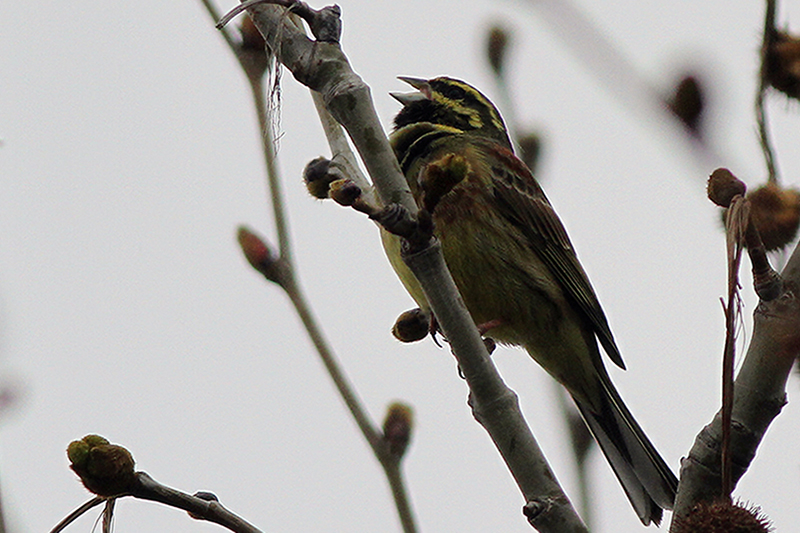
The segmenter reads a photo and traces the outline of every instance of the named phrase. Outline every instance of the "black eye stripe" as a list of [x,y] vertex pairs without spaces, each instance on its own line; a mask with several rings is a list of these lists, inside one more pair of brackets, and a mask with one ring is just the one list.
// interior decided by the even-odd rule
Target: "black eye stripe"
[[444,88],[443,92],[444,96],[450,99],[457,100],[461,100],[465,99],[466,93],[462,88],[454,86],[449,86]]
[[429,88],[428,99],[422,99],[405,105],[395,118],[395,129],[399,130],[413,124],[427,122],[463,131],[473,131],[487,138],[491,138],[508,149],[513,151],[505,126],[499,112],[487,97],[471,86],[459,80],[446,77],[441,77],[428,80]]
[[460,86],[440,81],[431,84],[434,92],[437,92],[446,98],[452,100],[465,100],[467,96],[467,92]]

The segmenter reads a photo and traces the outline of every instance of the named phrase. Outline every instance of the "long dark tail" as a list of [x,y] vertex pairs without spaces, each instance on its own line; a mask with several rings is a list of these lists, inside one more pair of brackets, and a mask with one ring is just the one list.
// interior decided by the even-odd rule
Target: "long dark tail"
[[625,491],[633,507],[645,526],[653,522],[658,526],[662,517],[662,509],[672,510],[677,489],[678,480],[654,447],[625,405],[604,370],[599,377],[606,394],[600,412],[576,400],[575,403]]

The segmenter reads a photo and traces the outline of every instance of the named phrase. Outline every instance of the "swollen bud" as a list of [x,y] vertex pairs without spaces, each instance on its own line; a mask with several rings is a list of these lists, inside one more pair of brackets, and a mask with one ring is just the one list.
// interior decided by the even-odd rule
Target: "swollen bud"
[[388,407],[386,416],[383,425],[384,440],[388,443],[390,453],[399,459],[404,455],[410,441],[413,425],[413,411],[409,405],[399,402],[395,402]]
[[680,80],[673,95],[667,101],[667,106],[673,113],[687,128],[693,134],[699,136],[703,113],[705,108],[705,98],[703,88],[698,78],[693,75],[687,75]]
[[128,491],[135,480],[134,461],[129,451],[121,446],[111,444],[103,437],[96,435],[87,435],[82,439],[71,442],[67,449],[67,454],[71,463],[70,467],[80,478],[85,487],[91,492],[99,496],[109,497],[124,494]]
[[349,179],[345,178],[341,179],[338,179],[330,183],[328,194],[330,198],[340,205],[347,207],[353,206],[362,194],[361,188],[356,183]]
[[503,27],[496,25],[490,28],[486,45],[486,49],[488,61],[495,75],[502,77],[509,40],[509,34]]
[[325,199],[329,198],[330,187],[331,183],[343,177],[331,160],[323,157],[318,157],[307,164],[303,173],[303,179],[310,194],[316,198],[321,199]]
[[392,329],[392,334],[400,341],[406,343],[415,342],[423,339],[431,332],[431,317],[430,313],[419,308],[415,308],[404,312],[398,317]]
[[[213,493],[205,491],[197,491],[193,496],[197,498],[205,501],[214,502],[219,502],[219,498]],[[203,520],[203,517],[191,512],[188,512],[189,516],[194,519],[199,520]]]
[[249,264],[269,280],[279,284],[279,270],[276,265],[278,260],[264,240],[244,226],[239,226],[237,233],[237,240]]
[[457,185],[464,180],[471,171],[471,167],[467,159],[460,155],[450,153],[426,166],[419,183],[424,192],[424,209],[431,213],[433,213],[441,198],[448,193]]
[[521,134],[518,140],[518,144],[520,149],[520,158],[528,167],[532,173],[536,174],[536,168],[541,150],[541,138],[537,133],[533,132]]

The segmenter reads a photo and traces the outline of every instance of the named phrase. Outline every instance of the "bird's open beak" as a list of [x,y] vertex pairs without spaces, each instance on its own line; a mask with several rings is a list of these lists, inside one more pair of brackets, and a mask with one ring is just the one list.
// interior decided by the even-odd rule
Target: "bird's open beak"
[[420,78],[406,77],[401,76],[397,78],[410,85],[418,91],[407,93],[401,93],[391,92],[390,95],[405,106],[418,101],[426,99],[430,99],[431,91],[428,81]]

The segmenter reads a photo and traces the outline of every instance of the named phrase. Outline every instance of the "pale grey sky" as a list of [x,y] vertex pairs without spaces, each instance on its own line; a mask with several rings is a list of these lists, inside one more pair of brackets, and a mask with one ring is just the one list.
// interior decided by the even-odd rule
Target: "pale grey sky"
[[[69,442],[91,431],[130,448],[140,467],[158,480],[186,491],[208,490],[264,531],[392,532],[400,530],[383,475],[341,403],[282,292],[266,284],[244,263],[235,241],[235,227],[242,222],[271,237],[273,231],[258,148],[257,128],[244,78],[198,1],[103,3],[81,1],[52,3],[11,1],[0,4],[0,322],[0,378],[21,384],[25,397],[0,425],[0,479],[10,527],[19,532],[45,532],[89,496],[68,468],[64,450]],[[498,20],[515,31],[509,71],[521,121],[543,131],[546,142],[540,176],[602,301],[629,369],[611,375],[633,412],[673,469],[719,406],[719,372],[723,333],[724,245],[718,215],[704,195],[705,178],[718,163],[755,186],[766,174],[756,139],[752,108],[763,7],[759,1],[578,1],[578,5],[652,83],[665,89],[684,68],[703,69],[712,83],[712,138],[725,161],[699,164],[671,132],[675,126],[611,93],[579,62],[540,11],[524,3],[462,1],[342,2],[343,46],[355,70],[370,84],[379,114],[387,127],[398,106],[387,92],[407,90],[396,75],[459,77],[495,96],[496,88],[481,55],[488,23]],[[307,160],[328,153],[306,90],[284,74],[279,153],[300,277],[324,329],[374,420],[381,421],[387,403],[399,398],[415,406],[417,427],[405,467],[421,531],[531,531],[520,512],[522,498],[484,431],[473,421],[452,357],[429,341],[400,346],[389,333],[396,315],[413,305],[384,259],[375,228],[362,215],[308,198],[299,178]],[[770,429],[756,459],[735,494],[762,506],[781,532],[795,524],[800,492],[798,384],[789,382],[789,404]],[[575,480],[548,377],[520,350],[502,349],[493,355],[567,492],[575,495]],[[643,529],[599,452],[594,455],[597,532],[627,533]],[[117,505],[117,531],[213,531],[218,527],[192,521],[173,509],[127,500]],[[787,183],[796,183],[798,108],[776,95],[769,103],[781,169]],[[797,22],[800,2],[782,5],[780,21]],[[749,318],[756,302],[747,288],[745,313]],[[90,531],[94,514],[70,529]]]

